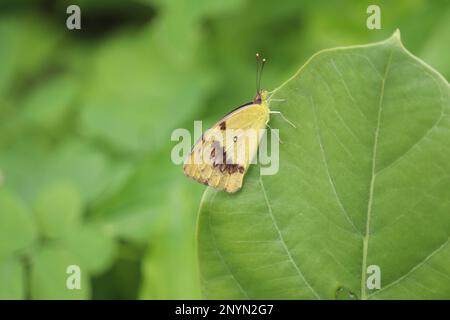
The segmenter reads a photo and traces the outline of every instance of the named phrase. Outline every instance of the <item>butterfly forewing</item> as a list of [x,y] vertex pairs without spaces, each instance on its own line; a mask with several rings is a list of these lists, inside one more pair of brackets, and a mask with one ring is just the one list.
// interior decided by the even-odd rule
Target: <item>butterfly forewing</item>
[[258,104],[248,104],[236,110],[229,114],[204,133],[199,141],[195,144],[186,160],[183,168],[186,175],[202,183],[218,189],[230,192],[236,192],[241,188],[244,176],[253,158],[255,157],[261,136],[261,129],[265,128],[269,118],[269,110],[265,102]]

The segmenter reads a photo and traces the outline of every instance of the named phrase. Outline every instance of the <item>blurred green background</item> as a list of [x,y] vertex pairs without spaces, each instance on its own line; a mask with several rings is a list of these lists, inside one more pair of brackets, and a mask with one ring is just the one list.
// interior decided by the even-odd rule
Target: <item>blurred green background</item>
[[[201,299],[195,249],[195,227],[197,210],[204,187],[184,177],[181,167],[170,162],[170,150],[177,143],[170,141],[170,134],[177,127],[193,130],[193,120],[204,120],[208,126],[232,108],[253,98],[255,90],[255,52],[259,52],[269,60],[263,79],[263,87],[270,90],[282,83],[318,50],[335,46],[358,44],[385,39],[400,27],[403,42],[407,48],[439,71],[448,79],[450,75],[450,5],[448,1],[411,0],[407,1],[300,1],[211,0],[71,1],[32,1],[20,0],[0,3],[0,298],[23,299],[81,298],[96,299]],[[82,272],[82,290],[66,290],[66,269],[69,264],[80,265]],[[81,7],[81,30],[66,29],[66,7],[74,3]],[[382,30],[367,30],[368,4],[378,4],[381,8]]]

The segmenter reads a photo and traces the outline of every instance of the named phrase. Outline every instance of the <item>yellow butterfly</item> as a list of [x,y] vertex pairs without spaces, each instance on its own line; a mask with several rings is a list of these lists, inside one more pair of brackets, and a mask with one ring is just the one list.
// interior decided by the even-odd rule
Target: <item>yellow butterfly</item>
[[256,154],[262,134],[262,130],[268,125],[270,113],[282,114],[277,111],[270,111],[267,100],[268,92],[260,89],[260,80],[263,68],[266,61],[256,54],[257,64],[257,93],[253,101],[242,105],[233,110],[209,129],[203,133],[202,137],[196,142],[184,163],[183,170],[186,175],[203,184],[231,193],[238,191],[242,186],[244,177],[252,160]]

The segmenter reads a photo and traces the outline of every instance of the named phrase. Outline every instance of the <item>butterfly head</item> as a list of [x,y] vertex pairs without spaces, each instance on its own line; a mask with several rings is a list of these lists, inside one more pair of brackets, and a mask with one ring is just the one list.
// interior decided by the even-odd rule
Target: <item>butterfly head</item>
[[267,97],[268,93],[266,90],[259,90],[256,95],[254,99],[253,98],[253,103],[257,104],[261,104],[266,102],[267,101]]

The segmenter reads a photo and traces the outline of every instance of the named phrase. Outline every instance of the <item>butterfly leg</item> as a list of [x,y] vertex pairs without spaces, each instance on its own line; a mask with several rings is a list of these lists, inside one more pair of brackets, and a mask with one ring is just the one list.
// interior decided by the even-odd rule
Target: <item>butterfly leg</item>
[[[283,143],[283,142],[279,136],[280,135],[276,135],[278,140],[282,145]],[[266,122],[266,126],[270,129],[273,130],[271,126],[267,123]]]
[[274,98],[270,99],[270,102],[273,102],[271,101],[276,102],[284,102],[287,100],[283,99],[277,99]]
[[267,97],[268,102],[273,101],[285,101],[285,99],[278,99],[272,98],[272,97],[275,92],[273,91],[267,93],[268,97],[268,99]]
[[297,128],[294,124],[290,121],[279,111],[270,111],[270,114],[277,114],[281,116],[284,120],[292,126],[292,127]]

